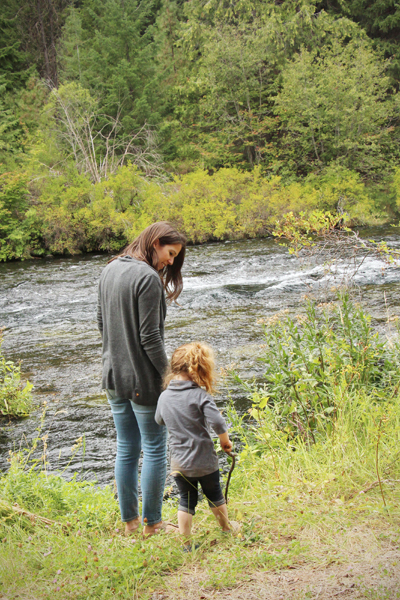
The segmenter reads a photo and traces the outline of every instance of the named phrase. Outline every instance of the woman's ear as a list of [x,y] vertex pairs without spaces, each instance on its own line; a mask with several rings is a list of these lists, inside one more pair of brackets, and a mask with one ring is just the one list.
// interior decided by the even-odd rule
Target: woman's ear
[[160,242],[159,239],[156,239],[153,244],[153,248],[157,250],[159,250],[160,246]]

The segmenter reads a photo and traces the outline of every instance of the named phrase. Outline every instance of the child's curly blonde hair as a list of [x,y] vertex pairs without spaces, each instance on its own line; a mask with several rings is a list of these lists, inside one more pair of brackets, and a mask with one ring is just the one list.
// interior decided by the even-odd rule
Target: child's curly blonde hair
[[193,342],[181,346],[175,350],[172,356],[169,370],[164,379],[164,388],[166,388],[175,375],[182,373],[186,373],[191,380],[201,387],[205,388],[208,393],[214,393],[215,375],[215,364],[214,353],[211,347],[206,344],[198,342]]

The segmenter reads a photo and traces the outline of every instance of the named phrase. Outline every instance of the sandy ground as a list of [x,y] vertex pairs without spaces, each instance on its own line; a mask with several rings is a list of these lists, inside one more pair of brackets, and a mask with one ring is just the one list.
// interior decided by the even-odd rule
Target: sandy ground
[[194,566],[166,579],[166,590],[153,594],[153,600],[186,600],[220,598],[232,600],[322,600],[344,599],[349,600],[364,598],[370,600],[400,600],[400,549],[389,545],[377,552],[367,548],[356,552],[352,561],[350,555],[346,564],[333,564],[323,567],[300,566],[278,572],[258,571],[243,576],[243,581],[231,587],[217,590],[206,586],[207,572]]

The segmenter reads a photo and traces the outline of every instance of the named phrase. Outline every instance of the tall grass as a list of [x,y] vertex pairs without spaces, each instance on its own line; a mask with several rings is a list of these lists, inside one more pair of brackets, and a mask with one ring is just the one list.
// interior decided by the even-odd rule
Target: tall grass
[[316,492],[326,500],[351,503],[356,497],[368,493],[374,497],[378,504],[389,509],[393,503],[398,509],[400,474],[400,394],[384,402],[376,402],[376,398],[362,391],[352,392],[337,389],[336,415],[329,434],[313,443],[299,436],[293,441],[287,431],[280,429],[272,409],[262,410],[252,409],[252,415],[257,422],[242,435],[244,449],[241,454],[241,468],[246,469],[247,479],[260,482],[273,482],[284,485],[287,490],[302,488],[304,494]]
[[265,366],[264,376],[257,384],[245,386],[252,403],[248,416],[239,416],[232,405],[228,411],[233,430],[242,443],[240,493],[255,499],[266,512],[276,513],[278,496],[297,506],[297,518],[305,512],[309,514],[308,522],[319,528],[321,524],[311,515],[340,513],[349,520],[380,515],[386,522],[398,521],[400,513],[400,437],[399,344],[397,339],[384,340],[373,330],[370,317],[346,295],[341,295],[336,303],[320,305],[309,301],[303,314],[292,317],[284,312],[264,323],[265,342],[262,346],[260,358]]

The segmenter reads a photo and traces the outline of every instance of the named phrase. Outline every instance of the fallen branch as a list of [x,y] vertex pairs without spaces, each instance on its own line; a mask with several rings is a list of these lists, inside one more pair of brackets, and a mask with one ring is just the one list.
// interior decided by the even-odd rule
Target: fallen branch
[[68,530],[68,525],[66,525],[48,518],[32,513],[24,509],[16,503],[12,504],[14,505],[9,504],[2,500],[0,500],[0,511],[4,510],[13,513],[27,517],[33,523],[39,522],[49,526],[53,526],[58,525],[64,530]]
[[[380,485],[379,479],[369,484],[366,484],[363,489],[357,492],[355,492],[350,496],[349,500],[353,499],[356,495],[363,494],[368,492],[375,487]],[[400,480],[395,480],[387,479],[385,480],[381,480],[381,483],[386,483],[384,484],[393,483],[400,483]]]

